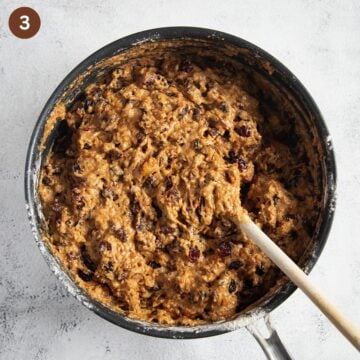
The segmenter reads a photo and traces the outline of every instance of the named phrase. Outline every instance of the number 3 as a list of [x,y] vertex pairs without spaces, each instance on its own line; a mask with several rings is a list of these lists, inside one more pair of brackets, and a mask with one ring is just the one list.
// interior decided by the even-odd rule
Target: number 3
[[22,21],[20,26],[18,27],[22,30],[28,30],[30,27],[29,19],[30,20],[29,16],[25,15],[21,15],[23,16],[20,16],[20,20]]

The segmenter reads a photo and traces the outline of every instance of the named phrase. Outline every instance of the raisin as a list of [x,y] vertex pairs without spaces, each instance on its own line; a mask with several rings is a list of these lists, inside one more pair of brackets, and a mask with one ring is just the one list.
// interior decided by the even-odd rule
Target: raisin
[[93,273],[88,273],[84,272],[80,269],[78,269],[77,274],[78,272],[78,276],[84,281],[87,282],[91,281],[93,277]]
[[210,134],[210,136],[214,137],[218,135],[219,131],[215,128],[211,128],[208,130],[208,134]]
[[197,246],[196,246],[192,248],[189,253],[189,258],[191,262],[195,262],[199,259],[200,255],[200,251]]
[[60,213],[62,210],[62,205],[56,200],[55,200],[51,207],[54,212]]
[[229,107],[227,103],[223,102],[222,102],[219,107],[220,110],[224,113],[228,113],[229,111]]
[[237,162],[237,157],[234,151],[232,150],[230,150],[227,156],[224,157],[224,160],[228,163],[233,164]]
[[192,145],[191,143],[193,149],[197,151],[201,149],[201,143],[199,139],[196,139],[192,141]]
[[47,186],[51,185],[51,179],[49,177],[45,176],[44,176],[42,180],[42,183]]
[[187,114],[189,110],[188,106],[185,106],[185,107],[181,109],[179,113],[178,118],[181,119]]
[[225,242],[221,242],[219,246],[219,250],[220,256],[224,257],[232,255],[231,254],[231,244],[229,242],[223,241]]
[[103,267],[105,272],[112,272],[113,270],[113,264],[110,260],[108,263],[103,266],[105,267]]
[[155,261],[150,261],[148,265],[152,268],[155,269],[160,268],[161,266],[160,264]]
[[251,132],[248,126],[244,125],[241,126],[237,128],[235,128],[235,132],[239,134],[240,136],[245,137],[250,137],[251,133]]
[[173,184],[172,180],[170,176],[167,176],[165,179],[165,189],[168,190],[172,188]]
[[112,246],[109,242],[105,241],[101,241],[103,242],[100,242],[99,249],[100,252],[110,251],[112,250]]
[[256,270],[256,274],[260,276],[263,276],[265,273],[265,269],[264,264],[260,263],[261,264],[257,265]]
[[112,231],[116,238],[117,238],[123,242],[126,242],[128,238],[126,231],[122,228],[117,228],[113,227],[112,230]]
[[234,260],[236,261],[232,261],[229,265],[228,268],[231,270],[237,270],[244,265],[243,262],[242,262],[238,260]]
[[93,100],[89,99],[86,99],[84,103],[84,108],[87,113],[93,113],[94,107],[95,104]]
[[111,150],[107,153],[106,154],[105,158],[110,161],[118,160],[122,157],[122,153],[118,151],[111,149],[113,150]]
[[173,233],[175,230],[175,229],[168,225],[163,225],[161,228],[161,232],[166,235]]
[[82,171],[80,166],[78,162],[75,162],[72,167],[73,172],[76,173],[81,173]]
[[140,209],[140,205],[138,201],[136,199],[135,195],[131,194],[130,199],[130,210],[133,215],[135,215],[139,213]]
[[190,59],[186,59],[181,62],[179,67],[180,71],[184,71],[188,73],[192,71],[193,69],[192,63]]
[[235,292],[236,290],[236,283],[234,279],[231,279],[229,285],[228,290],[230,294]]
[[83,149],[84,149],[88,150],[92,148],[92,147],[89,143],[85,143],[83,147]]
[[193,120],[199,120],[200,118],[201,113],[201,109],[199,107],[195,107],[193,110],[193,114],[192,116]]
[[84,264],[90,271],[94,272],[96,270],[97,266],[92,260],[89,255],[86,251],[82,251],[81,257],[82,255],[82,260]]
[[239,169],[244,171],[245,170],[247,169],[247,164],[245,160],[243,158],[239,157],[238,156],[237,161]]
[[224,134],[221,136],[223,136],[225,140],[229,141],[230,139],[230,134],[229,130],[225,130]]
[[144,186],[148,188],[155,188],[156,186],[156,181],[154,177],[153,176],[149,176],[145,179],[144,184]]

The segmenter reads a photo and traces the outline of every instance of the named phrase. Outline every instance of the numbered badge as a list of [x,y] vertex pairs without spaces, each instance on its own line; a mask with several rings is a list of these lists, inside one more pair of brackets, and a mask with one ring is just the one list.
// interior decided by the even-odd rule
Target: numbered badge
[[37,34],[40,28],[41,22],[39,14],[33,9],[28,7],[20,7],[13,11],[10,16],[9,21],[9,27],[12,33],[17,37],[23,39],[27,39],[32,37]]

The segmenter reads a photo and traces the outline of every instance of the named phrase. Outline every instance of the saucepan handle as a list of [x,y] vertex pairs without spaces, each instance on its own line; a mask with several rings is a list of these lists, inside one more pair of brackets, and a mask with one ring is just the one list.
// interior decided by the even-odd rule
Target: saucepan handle
[[269,337],[266,338],[262,336],[255,324],[251,324],[247,326],[247,330],[252,334],[259,344],[266,355],[267,359],[272,360],[293,360],[293,358],[283,344],[275,329],[273,327],[270,320],[270,316],[266,315],[263,319],[269,332]]

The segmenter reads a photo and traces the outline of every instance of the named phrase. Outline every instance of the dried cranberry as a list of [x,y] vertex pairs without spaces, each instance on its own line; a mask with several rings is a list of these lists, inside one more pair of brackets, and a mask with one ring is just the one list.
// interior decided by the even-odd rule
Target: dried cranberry
[[87,282],[91,281],[93,277],[93,273],[88,273],[84,272],[80,269],[78,269],[77,274],[78,272],[78,276],[84,281]]
[[231,254],[231,244],[229,242],[225,241],[223,242],[221,242],[219,246],[219,250],[220,256],[224,257],[232,255]]
[[150,267],[154,269],[160,268],[161,266],[160,264],[155,261],[150,261],[149,264]]
[[228,290],[230,294],[236,291],[236,283],[234,279],[231,279],[229,285]]
[[236,134],[237,132],[240,136],[245,137],[250,137],[251,133],[251,132],[248,126],[244,125],[241,126],[237,128],[235,128]]
[[234,261],[233,261],[229,264],[228,268],[231,270],[237,270],[244,265],[243,262],[236,260]]
[[189,258],[191,262],[195,262],[199,259],[200,255],[200,251],[197,246],[196,246],[192,248],[189,253]]

